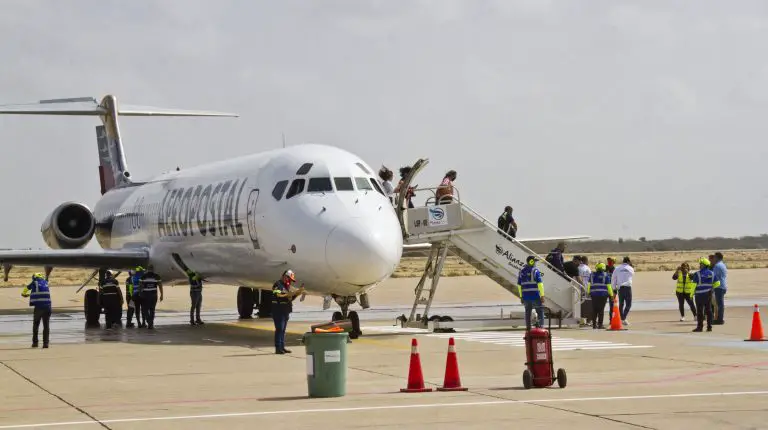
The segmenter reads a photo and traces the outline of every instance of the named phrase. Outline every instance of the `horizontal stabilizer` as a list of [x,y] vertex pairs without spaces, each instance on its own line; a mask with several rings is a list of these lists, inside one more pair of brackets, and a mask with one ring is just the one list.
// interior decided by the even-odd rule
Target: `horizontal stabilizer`
[[73,268],[89,268],[93,269],[106,268],[121,270],[128,270],[140,265],[146,266],[150,260],[148,251],[140,249],[126,249],[124,250],[100,250],[95,251],[83,250],[6,250],[0,251],[0,264],[7,265],[64,267]]
[[[96,99],[88,97],[74,98],[45,100],[35,103],[0,105],[0,114],[47,115],[94,116],[102,116],[108,113],[107,109],[101,106]],[[211,111],[202,111],[162,108],[145,106],[119,105],[117,112],[119,116],[154,116],[177,117],[240,117],[236,114]]]

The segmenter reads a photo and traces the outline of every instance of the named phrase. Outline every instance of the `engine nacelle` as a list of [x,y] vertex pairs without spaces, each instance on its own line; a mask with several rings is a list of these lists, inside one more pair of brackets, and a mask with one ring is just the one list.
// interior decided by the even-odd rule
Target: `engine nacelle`
[[46,218],[42,225],[41,230],[45,243],[52,249],[79,249],[84,247],[89,243],[95,232],[95,218],[90,209],[84,205],[72,202],[68,202],[60,205]]

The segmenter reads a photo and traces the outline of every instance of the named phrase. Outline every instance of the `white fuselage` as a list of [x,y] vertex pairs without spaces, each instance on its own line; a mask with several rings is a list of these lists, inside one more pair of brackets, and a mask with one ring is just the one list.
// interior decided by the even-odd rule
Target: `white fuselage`
[[[402,236],[397,217],[388,198],[381,193],[374,171],[357,156],[338,148],[320,145],[300,145],[164,174],[144,183],[109,190],[93,209],[97,224],[96,238],[104,249],[149,248],[151,264],[166,282],[187,280],[178,261],[199,273],[210,282],[269,289],[285,269],[292,269],[310,294],[334,294],[350,296],[361,292],[389,277],[399,263],[402,252]],[[307,163],[313,164],[308,172],[298,170]],[[301,192],[295,193],[302,178],[304,182]]]

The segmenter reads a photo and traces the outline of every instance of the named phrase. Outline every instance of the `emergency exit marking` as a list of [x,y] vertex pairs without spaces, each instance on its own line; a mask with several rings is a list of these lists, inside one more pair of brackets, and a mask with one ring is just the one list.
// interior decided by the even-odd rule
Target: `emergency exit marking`
[[307,354],[306,357],[306,367],[307,375],[310,376],[314,376],[314,359],[313,354]]
[[335,362],[339,362],[341,361],[341,357],[340,350],[333,350],[329,351],[325,351],[324,354],[324,362],[329,363]]

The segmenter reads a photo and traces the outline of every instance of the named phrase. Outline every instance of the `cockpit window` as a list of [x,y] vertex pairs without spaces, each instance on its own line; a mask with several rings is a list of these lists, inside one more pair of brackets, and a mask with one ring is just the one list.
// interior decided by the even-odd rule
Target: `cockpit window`
[[350,191],[354,190],[351,177],[335,177],[334,181],[337,191]]
[[369,190],[373,189],[371,184],[363,177],[355,177],[355,183],[358,190]]
[[289,182],[288,180],[282,180],[284,181],[279,181],[275,186],[272,192],[273,197],[277,200],[280,201],[286,188]]
[[370,178],[370,181],[373,186],[377,191],[383,195],[385,195],[385,194],[378,183],[374,178]]
[[300,194],[304,189],[305,184],[305,180],[303,179],[295,179],[291,184],[287,194],[286,195],[286,199],[289,199],[296,195]]
[[296,174],[299,175],[304,175],[308,173],[311,169],[313,167],[313,163],[305,163],[297,170]]
[[362,169],[365,173],[370,175],[371,173],[362,163],[358,162],[357,161],[356,165]]
[[332,192],[333,190],[330,178],[326,177],[320,178],[310,178],[308,183],[307,192]]

